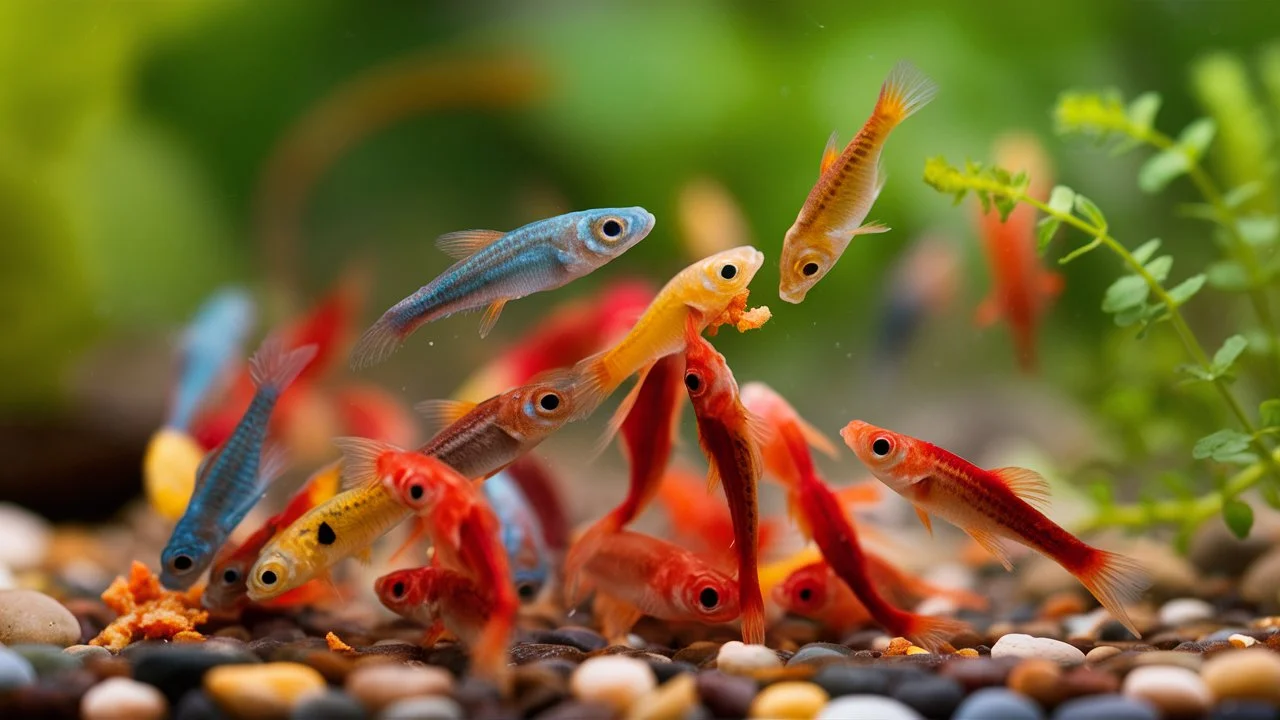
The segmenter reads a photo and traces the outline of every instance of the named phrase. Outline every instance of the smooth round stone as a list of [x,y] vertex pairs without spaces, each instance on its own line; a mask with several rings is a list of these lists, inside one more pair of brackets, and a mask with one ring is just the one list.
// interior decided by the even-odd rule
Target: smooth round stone
[[365,720],[369,716],[363,705],[349,695],[337,690],[329,690],[322,694],[304,699],[295,706],[289,716],[290,720]]
[[1131,699],[1118,695],[1098,695],[1070,700],[1059,706],[1052,716],[1053,720],[1138,720],[1160,720],[1160,715],[1154,707],[1144,701]]
[[172,704],[177,704],[184,695],[201,686],[206,673],[214,667],[237,664],[259,664],[258,658],[245,650],[234,655],[224,650],[210,650],[199,644],[187,646],[179,645],[150,647],[132,657],[133,677],[160,690]]
[[1100,646],[1095,647],[1088,652],[1085,657],[1085,661],[1091,664],[1101,662],[1115,656],[1119,655],[1124,651],[1119,648],[1114,646]]
[[305,698],[323,693],[326,687],[325,679],[315,669],[297,663],[281,662],[277,663],[223,665],[211,669],[204,675],[203,688],[216,705],[226,713],[245,720],[262,720],[287,717],[291,710]]
[[900,683],[894,690],[891,696],[928,718],[932,720],[947,720],[964,698],[964,690],[958,682],[950,678],[939,676],[931,676],[926,678],[906,680]]
[[830,643],[809,643],[799,648],[791,658],[785,663],[786,667],[845,657],[851,654],[851,649],[846,646]]
[[167,716],[168,704],[164,696],[152,686],[122,677],[112,677],[90,688],[81,699],[80,710],[82,720],[160,720]]
[[1125,677],[1121,691],[1124,696],[1149,702],[1153,705],[1166,717],[1200,716],[1212,706],[1213,700],[1206,685],[1197,673],[1185,668],[1168,666],[1147,666],[1135,668]]
[[173,714],[174,720],[226,720],[227,715],[221,711],[205,693],[197,690],[187,693],[177,705]]
[[1207,720],[1275,720],[1277,715],[1275,706],[1268,702],[1256,701],[1241,701],[1229,700],[1220,703],[1214,707],[1211,713],[1207,716]]
[[991,658],[1015,657],[1030,658],[1042,658],[1052,660],[1062,665],[1070,666],[1082,664],[1085,659],[1084,653],[1076,647],[1062,641],[1016,633],[1012,633],[1003,636],[991,647]]
[[454,681],[450,673],[440,668],[429,666],[415,666],[387,663],[381,663],[355,668],[346,679],[345,691],[371,710],[378,711],[397,701],[408,698],[445,695],[453,689]]
[[627,720],[670,720],[683,718],[698,705],[697,681],[692,674],[685,674],[674,678],[641,697],[632,704],[627,715]]
[[746,675],[761,670],[780,667],[782,663],[775,652],[766,646],[754,644],[750,645],[735,641],[730,641],[721,646],[716,658],[716,667],[723,672]]
[[25,658],[32,666],[39,677],[52,676],[62,672],[78,669],[84,666],[81,659],[65,653],[61,647],[54,645],[14,645],[9,648]]
[[567,701],[556,705],[534,716],[535,720],[615,720],[617,714],[611,706],[603,703],[591,702]]
[[0,503],[0,566],[19,571],[34,567],[43,562],[47,554],[52,538],[52,526],[40,516],[15,504],[7,503]]
[[1280,654],[1260,647],[1220,652],[1214,655],[1205,662],[1201,670],[1201,677],[1215,697],[1220,701],[1225,699],[1265,701],[1280,704]]
[[855,667],[843,665],[827,665],[820,669],[812,678],[813,682],[824,690],[832,698],[848,695],[887,695],[891,689],[888,675],[878,669],[867,667]]
[[829,696],[822,688],[811,682],[793,682],[778,682],[767,687],[757,695],[750,707],[749,714],[751,718],[787,720],[809,720],[815,717],[829,701]]
[[20,655],[8,648],[0,644],[0,691],[10,690],[33,684],[37,678],[36,671],[28,661]]
[[854,718],[874,718],[878,720],[923,720],[923,716],[910,707],[894,699],[877,695],[849,695],[831,700],[815,717],[815,720],[850,720]]
[[463,708],[450,697],[436,697],[421,697],[402,699],[386,707],[378,717],[382,720],[462,720],[464,713]]
[[1204,620],[1213,619],[1215,612],[1213,606],[1206,601],[1195,598],[1178,598],[1166,602],[1160,609],[1158,615],[1159,622],[1163,625],[1169,627],[1176,627]]
[[7,645],[28,644],[52,644],[63,648],[79,643],[81,634],[80,624],[73,614],[54,599],[42,593],[30,590],[17,589],[13,590],[0,590],[0,643]]
[[112,657],[112,653],[104,647],[79,644],[70,646],[62,650],[66,654],[79,659],[83,662],[92,659],[100,659]]
[[746,677],[727,674],[719,670],[701,671],[697,676],[698,693],[702,704],[706,706],[714,717],[745,717],[758,691],[756,681]]
[[1001,688],[990,687],[978,690],[963,700],[952,716],[952,720],[1043,720],[1044,716],[1038,704],[1018,693]]
[[570,688],[573,695],[581,701],[602,703],[610,706],[622,713],[638,699],[655,688],[657,684],[656,677],[645,661],[622,655],[606,655],[588,658],[576,669],[570,680]]
[[590,653],[605,648],[608,644],[604,637],[594,631],[587,628],[569,626],[557,629],[537,632],[532,634],[532,641],[538,643],[562,645],[574,647],[586,653]]
[[1240,581],[1239,592],[1244,599],[1254,603],[1275,605],[1280,600],[1277,596],[1277,592],[1280,587],[1280,546],[1269,551],[1251,564]]
[[649,661],[650,668],[652,669],[659,684],[663,684],[673,679],[686,674],[697,674],[698,668],[690,663],[679,661],[669,661],[665,662]]
[[1007,680],[1008,688],[1034,700],[1043,706],[1050,707],[1064,699],[1061,687],[1062,666],[1052,660],[1029,658],[1019,663],[1009,674]]

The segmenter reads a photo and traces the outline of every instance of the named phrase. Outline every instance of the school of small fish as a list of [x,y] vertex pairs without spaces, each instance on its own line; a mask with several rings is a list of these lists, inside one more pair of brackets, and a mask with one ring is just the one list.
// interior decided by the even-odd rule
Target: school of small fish
[[[784,613],[804,617],[836,634],[873,624],[935,652],[966,627],[958,620],[904,609],[926,598],[943,598],[955,608],[983,608],[987,599],[964,589],[936,585],[899,566],[900,553],[860,512],[881,502],[883,486],[910,502],[929,533],[934,515],[963,530],[1009,570],[1005,542],[1017,542],[1050,558],[1076,577],[1110,614],[1137,635],[1124,605],[1137,599],[1148,581],[1136,562],[1082,542],[1045,515],[1049,488],[1039,473],[1023,468],[984,469],[923,440],[852,419],[838,434],[875,479],[833,489],[816,469],[811,449],[836,460],[840,448],[774,389],[758,381],[739,385],[726,357],[707,340],[726,324],[748,334],[770,320],[768,307],[748,307],[749,288],[766,255],[751,244],[727,190],[699,179],[680,197],[686,247],[701,256],[658,289],[636,278],[611,281],[590,298],[568,301],[466,378],[451,397],[416,405],[432,433],[423,443],[399,399],[371,384],[350,384],[333,391],[317,382],[349,346],[364,284],[358,274],[345,278],[315,311],[272,332],[247,364],[239,363],[254,322],[254,303],[242,289],[219,292],[197,313],[181,345],[169,416],[144,459],[145,486],[152,508],[176,524],[159,560],[163,585],[185,591],[203,580],[203,603],[210,612],[231,613],[253,604],[283,607],[334,601],[342,597],[334,569],[344,558],[368,558],[375,541],[407,522],[410,533],[392,560],[407,565],[377,578],[373,590],[386,609],[423,626],[426,646],[448,636],[470,648],[473,671],[506,689],[510,680],[508,651],[522,608],[539,602],[586,608],[607,638],[621,642],[644,616],[680,623],[739,624],[744,643],[765,644],[770,624]],[[479,335],[487,336],[508,301],[564,286],[613,262],[650,235],[656,218],[642,207],[574,211],[507,232],[474,230],[444,234],[436,244],[457,262],[390,309],[353,343],[349,363],[356,369],[383,361],[417,329],[458,312],[485,309]],[[801,304],[857,236],[889,230],[867,219],[885,183],[879,162],[891,130],[932,100],[938,88],[910,63],[899,62],[884,82],[870,118],[842,152],[833,134],[822,159],[820,176],[781,243],[779,299]],[[628,489],[615,508],[574,534],[551,468],[529,453],[568,424],[585,420],[631,378],[635,379],[597,439],[598,452],[617,438],[629,467]],[[980,221],[996,287],[978,314],[984,323],[1004,316],[1012,326],[1022,368],[1035,368],[1034,327],[1062,282],[1036,263],[1029,217],[1015,213],[1005,222],[988,212]],[[903,267],[927,269],[930,280],[890,303],[890,311],[918,315],[921,307],[949,302],[955,290],[932,287],[956,275],[954,254],[930,240]],[[239,527],[287,469],[315,469],[286,503],[252,530]],[[677,438],[687,400],[705,471],[681,455]],[[760,479],[777,481],[786,495],[786,517],[761,516]],[[655,537],[630,527],[656,500],[669,519],[670,537]],[[1025,140],[1007,142],[1005,150],[1035,165],[1035,145]],[[789,527],[807,544],[784,551]]]

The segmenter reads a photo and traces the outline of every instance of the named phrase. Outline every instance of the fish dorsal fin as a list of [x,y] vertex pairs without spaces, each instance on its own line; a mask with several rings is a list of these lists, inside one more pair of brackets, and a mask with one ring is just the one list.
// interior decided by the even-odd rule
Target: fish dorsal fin
[[992,474],[1000,480],[1017,496],[1042,511],[1046,510],[1049,504],[1050,490],[1047,482],[1043,476],[1032,470],[1016,467],[1006,467],[990,470]]
[[453,424],[476,408],[478,403],[466,401],[443,399],[433,399],[420,402],[413,407],[424,419],[428,436],[433,437],[439,434],[439,432]]
[[508,300],[504,299],[499,299],[490,304],[487,308],[482,319],[479,331],[480,336],[483,340],[490,333],[498,320],[503,308]]
[[999,561],[1007,571],[1012,571],[1013,567],[1007,551],[1003,546],[998,537],[988,531],[974,528],[967,528],[966,531],[976,542]]
[[931,538],[933,534],[931,521],[930,517],[924,509],[914,504],[913,507],[917,516]]
[[820,168],[820,175],[824,175],[831,166],[838,159],[840,154],[839,143],[839,131],[835,130],[830,135],[823,152]]
[[333,440],[334,445],[342,452],[342,477],[344,490],[362,488],[377,483],[379,478],[378,469],[378,460],[383,453],[399,450],[390,444],[367,438],[351,437],[338,437]]
[[436,245],[441,251],[458,260],[465,260],[481,249],[488,246],[506,234],[500,231],[479,229],[481,230],[467,230],[448,233],[437,237]]

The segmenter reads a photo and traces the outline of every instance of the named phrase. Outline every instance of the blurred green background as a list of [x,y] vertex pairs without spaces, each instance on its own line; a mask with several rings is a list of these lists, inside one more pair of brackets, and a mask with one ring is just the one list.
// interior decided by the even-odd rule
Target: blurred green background
[[[430,244],[441,233],[471,227],[512,228],[559,210],[639,204],[659,217],[653,236],[614,264],[573,286],[513,303],[487,343],[476,338],[477,316],[459,316],[422,329],[392,361],[370,373],[411,400],[448,394],[470,369],[558,301],[624,275],[645,275],[659,284],[687,262],[676,234],[676,192],[691,176],[713,176],[735,195],[767,260],[751,299],[772,306],[775,319],[758,333],[716,339],[742,381],[765,378],[825,428],[903,401],[872,396],[864,371],[890,263],[916,236],[939,231],[964,250],[963,296],[905,368],[910,397],[963,393],[1017,376],[1006,328],[976,331],[968,319],[989,285],[969,207],[957,209],[919,181],[925,157],[986,158],[997,135],[1018,128],[1042,135],[1062,181],[1097,199],[1127,242],[1163,236],[1185,270],[1213,255],[1206,229],[1166,212],[1170,199],[1142,196],[1133,178],[1140,156],[1115,160],[1078,142],[1053,138],[1049,108],[1063,88],[1116,86],[1130,96],[1154,89],[1166,98],[1160,125],[1173,132],[1201,113],[1188,89],[1190,63],[1209,51],[1230,50],[1249,60],[1276,38],[1274,3],[1084,0],[1053,2],[918,0],[906,2],[657,0],[646,2],[362,2],[355,0],[64,2],[13,1],[0,7],[0,345],[0,446],[20,458],[7,483],[35,480],[77,448],[98,482],[135,482],[141,444],[162,415],[174,334],[208,293],[231,280],[258,290],[270,323],[306,306],[355,258],[372,259],[377,278],[365,320],[427,281],[451,262]],[[865,122],[882,79],[898,58],[910,58],[942,86],[937,100],[894,133],[885,154],[888,185],[872,214],[894,232],[859,239],[801,307],[778,302],[776,264],[782,236],[816,178],[821,146],[833,128],[846,140]],[[1117,385],[1166,385],[1179,353],[1165,339],[1129,346],[1097,309],[1102,291],[1116,275],[1115,261],[1098,253],[1068,268],[1067,287],[1042,332],[1043,387],[1085,401],[1103,401]],[[321,132],[306,143],[297,124],[353,81],[383,67],[424,69],[430,77],[403,92],[462,98],[418,109],[344,147]],[[288,189],[308,173],[308,154],[335,153],[291,206],[271,206],[270,157],[299,141],[302,151],[280,177]],[[1230,330],[1213,324],[1240,311],[1238,300],[1208,295],[1188,310],[1212,345]],[[339,105],[355,125],[378,109]],[[951,415],[953,424],[977,407],[967,401]],[[1191,193],[1176,184],[1172,200]]]

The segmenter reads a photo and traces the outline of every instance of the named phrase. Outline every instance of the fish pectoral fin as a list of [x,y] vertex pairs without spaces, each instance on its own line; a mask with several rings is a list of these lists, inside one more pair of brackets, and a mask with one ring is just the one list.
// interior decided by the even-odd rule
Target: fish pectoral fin
[[1000,480],[1016,495],[1042,511],[1046,510],[1049,504],[1050,490],[1047,480],[1041,475],[1033,470],[1017,467],[1004,467],[989,471]]
[[758,447],[763,447],[772,439],[774,432],[773,428],[763,417],[744,409],[744,418],[749,437],[755,442]]
[[437,617],[426,630],[421,641],[421,646],[425,648],[429,648],[433,647],[442,639],[446,632],[443,622]]
[[830,136],[826,144],[822,157],[820,168],[820,176],[824,175],[839,157],[840,153],[839,142],[839,131],[835,129]]
[[976,542],[999,561],[1007,571],[1012,571],[1013,567],[1007,551],[1003,546],[999,538],[993,534],[987,531],[978,529],[966,529],[966,531]]
[[507,233],[491,230],[465,230],[445,234],[438,237],[436,241],[437,248],[448,255],[458,260],[465,260],[481,249],[488,246]]
[[862,481],[845,487],[835,492],[837,499],[842,507],[857,505],[866,505],[879,502],[882,496],[881,491],[882,485],[877,481]]
[[354,558],[363,565],[368,566],[372,563],[372,546],[367,546],[354,554],[353,555]]
[[429,525],[427,521],[420,517],[415,517],[409,534],[405,541],[392,555],[387,561],[392,563],[395,562],[404,554],[413,548],[421,538],[425,537],[429,529]]
[[873,221],[865,223],[854,230],[852,235],[876,234],[888,232],[892,229],[882,223]]
[[597,591],[594,604],[594,615],[601,624],[604,636],[612,642],[620,639],[624,639],[634,625],[644,615],[641,611],[628,603],[607,593]]
[[488,335],[495,325],[508,299],[500,299],[489,305],[484,314],[480,325],[479,334],[482,339]]
[[808,445],[814,449],[833,459],[838,457],[838,451],[832,440],[810,423],[800,418],[797,418],[797,423],[802,434]]
[[428,435],[433,438],[442,430],[456,422],[475,408],[477,404],[472,402],[446,399],[433,399],[418,402],[414,408],[424,419]]
[[933,533],[931,519],[927,512],[921,507],[913,505],[916,514],[922,524],[930,536],[932,537]]
[[1063,275],[1059,273],[1047,271],[1043,271],[1039,277],[1039,288],[1041,293],[1047,297],[1055,297],[1061,293],[1065,286],[1065,281]]
[[975,314],[974,321],[978,327],[983,328],[993,325],[1003,314],[994,293],[985,298],[979,305]]
[[344,490],[364,487],[378,482],[377,462],[381,453],[400,450],[388,443],[367,438],[353,437],[340,437],[333,440],[334,445],[342,452],[342,477]]

